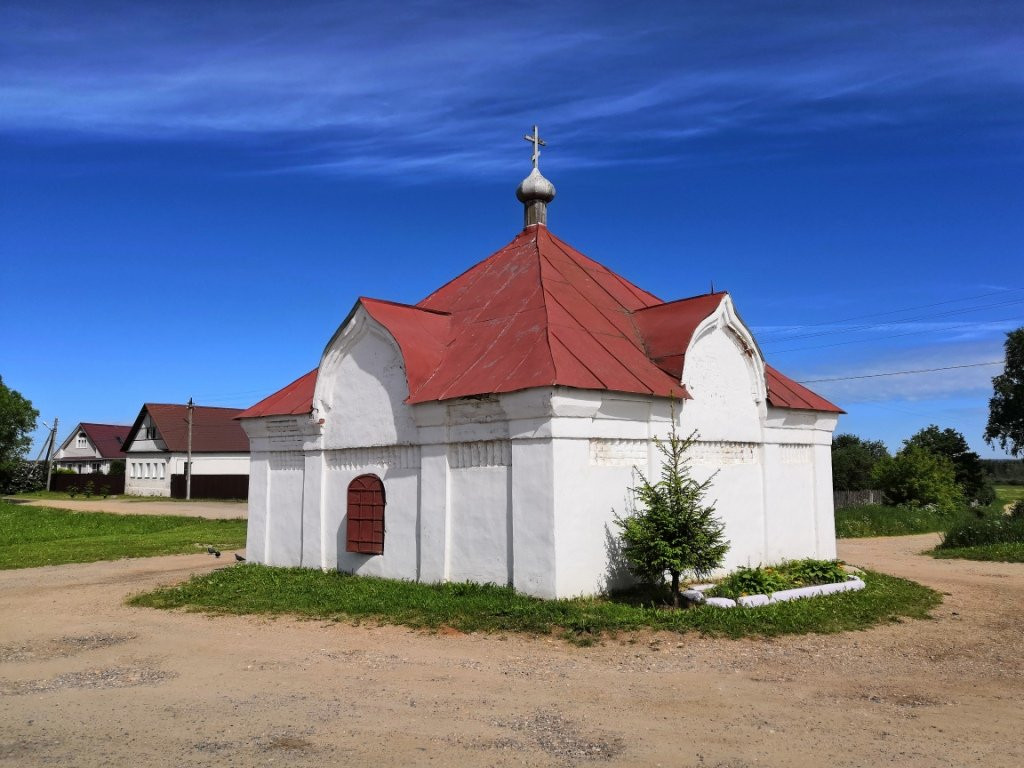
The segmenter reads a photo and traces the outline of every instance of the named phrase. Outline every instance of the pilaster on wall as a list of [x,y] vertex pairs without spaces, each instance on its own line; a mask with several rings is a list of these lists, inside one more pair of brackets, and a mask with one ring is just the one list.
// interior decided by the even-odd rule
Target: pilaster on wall
[[302,532],[300,566],[326,569],[328,566],[325,560],[323,536],[323,490],[324,460],[323,451],[309,451],[304,454],[304,468],[302,506]]
[[422,445],[420,457],[420,487],[418,559],[417,578],[424,582],[440,582],[448,579],[448,560],[450,549],[450,489],[447,444],[436,444]]
[[824,559],[834,559],[836,555],[836,545],[831,450],[830,446],[818,444],[813,447],[814,480],[817,547],[817,557]]
[[519,591],[545,598],[556,598],[555,522],[555,485],[553,451],[551,441],[543,439],[512,440],[511,480],[512,548],[512,561],[513,585]]
[[246,552],[247,560],[254,563],[265,563],[267,558],[267,544],[266,540],[268,495],[268,467],[266,454],[252,454],[250,466]]

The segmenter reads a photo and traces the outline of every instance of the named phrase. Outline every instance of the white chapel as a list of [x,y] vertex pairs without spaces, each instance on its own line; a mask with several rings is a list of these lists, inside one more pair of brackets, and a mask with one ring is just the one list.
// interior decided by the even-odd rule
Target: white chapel
[[635,468],[656,478],[661,458],[652,438],[666,436],[673,412],[680,434],[699,434],[690,456],[695,477],[715,476],[709,493],[731,543],[725,568],[803,557],[835,557],[830,445],[840,409],[768,365],[726,291],[664,301],[582,254],[548,230],[546,212],[556,190],[539,172],[536,133],[533,170],[516,191],[525,208],[525,227],[510,243],[413,305],[360,297],[327,344],[318,367],[239,415],[251,447],[247,555],[249,562],[327,569],[428,582],[468,580],[512,585],[519,591],[546,598],[591,594],[619,586],[611,557],[614,514],[624,515]]

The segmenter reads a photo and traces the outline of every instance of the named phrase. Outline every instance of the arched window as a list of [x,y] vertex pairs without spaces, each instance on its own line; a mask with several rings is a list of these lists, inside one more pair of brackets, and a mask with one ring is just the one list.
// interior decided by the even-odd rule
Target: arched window
[[384,527],[385,493],[384,486],[380,478],[372,474],[365,474],[357,477],[349,484],[347,496],[347,551],[365,554],[384,554]]

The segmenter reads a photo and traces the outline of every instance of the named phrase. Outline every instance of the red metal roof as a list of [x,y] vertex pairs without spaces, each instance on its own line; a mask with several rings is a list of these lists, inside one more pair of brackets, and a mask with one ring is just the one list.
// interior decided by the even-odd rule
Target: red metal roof
[[[201,406],[194,406],[192,429],[192,453],[249,453],[249,440],[236,418],[242,411],[238,409]],[[135,439],[147,411],[151,417],[159,435],[170,452],[186,452],[188,443],[187,404],[153,404],[147,403],[143,407],[125,442],[127,446]]]
[[[421,301],[417,306],[449,314],[448,342],[440,365],[421,386],[410,387],[409,402],[414,403],[554,385],[660,395],[681,394],[681,384],[648,359],[642,339],[630,316],[634,311],[661,303],[659,299],[585,256],[551,234],[544,226],[525,228],[514,241]],[[401,345],[402,327],[393,332]]]
[[633,315],[635,323],[645,342],[647,354],[657,366],[678,380],[682,377],[685,352],[698,325],[717,310],[726,293],[718,292],[660,304],[637,311]]
[[237,414],[236,418],[252,418],[273,415],[299,415],[309,413],[311,410],[318,369],[314,369],[247,409]]
[[88,423],[82,422],[73,434],[84,431],[99,453],[100,457],[111,459],[123,459],[125,455],[121,448],[132,427],[125,425],[119,425]]
[[768,394],[768,401],[773,407],[808,410],[838,413],[846,413],[841,408],[826,400],[804,386],[787,377],[766,363],[765,368],[765,376]]
[[[549,386],[560,386],[663,396],[690,397],[680,383],[685,353],[696,327],[719,307],[725,293],[714,293],[666,303],[573,249],[542,226],[529,226],[505,247],[412,306],[365,298],[356,303],[392,334],[401,349],[406,369],[410,404]],[[242,413],[240,418],[309,412],[317,374],[315,370]],[[837,407],[771,369],[776,379],[773,406],[838,411]]]

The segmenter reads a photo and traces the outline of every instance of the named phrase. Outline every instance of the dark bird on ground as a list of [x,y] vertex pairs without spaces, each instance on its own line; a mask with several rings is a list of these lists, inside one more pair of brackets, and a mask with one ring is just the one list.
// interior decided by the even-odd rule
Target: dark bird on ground
[[221,552],[212,546],[207,546],[207,552],[214,555],[217,559],[221,556]]
[[234,556],[236,561],[239,562],[245,562],[246,558],[242,556],[235,552]]

